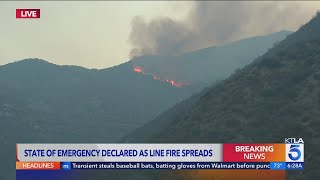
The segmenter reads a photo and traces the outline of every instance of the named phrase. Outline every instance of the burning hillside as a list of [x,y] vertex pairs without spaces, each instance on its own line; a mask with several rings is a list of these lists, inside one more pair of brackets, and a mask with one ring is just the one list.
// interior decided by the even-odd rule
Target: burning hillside
[[162,82],[171,84],[173,86],[178,87],[182,87],[190,85],[190,83],[186,82],[182,82],[172,79],[162,79],[158,76],[154,74],[146,73],[142,67],[138,66],[134,66],[133,69],[134,72],[145,75],[150,76],[152,76],[154,80],[160,81]]

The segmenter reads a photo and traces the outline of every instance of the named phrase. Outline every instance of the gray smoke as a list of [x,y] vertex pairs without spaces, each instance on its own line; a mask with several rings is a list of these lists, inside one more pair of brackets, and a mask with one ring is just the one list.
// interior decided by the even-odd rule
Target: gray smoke
[[160,17],[147,22],[141,17],[135,17],[132,22],[132,28],[129,37],[129,41],[133,47],[130,53],[131,57],[139,56],[149,54],[172,55],[176,55],[193,50],[210,46],[222,44],[239,39],[251,36],[264,34],[284,30],[296,30],[299,26],[307,21],[313,12],[308,12],[301,7],[301,2],[256,2],[234,1],[225,2],[217,1],[213,2],[207,1],[196,1],[193,5],[185,21],[176,21],[168,17]]

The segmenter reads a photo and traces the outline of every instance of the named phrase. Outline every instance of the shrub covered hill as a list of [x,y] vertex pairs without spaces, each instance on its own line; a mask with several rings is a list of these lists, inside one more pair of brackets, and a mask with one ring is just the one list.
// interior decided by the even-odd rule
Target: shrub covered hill
[[[303,137],[305,144],[305,171],[288,173],[288,179],[298,179],[311,180],[320,179],[319,163],[320,141],[320,56],[320,16],[318,12],[315,17],[290,36],[253,62],[220,83],[204,91],[199,95],[180,103],[170,110],[160,116],[152,122],[138,129],[126,138],[125,142],[151,142],[158,143],[162,142],[175,143],[196,143],[249,142],[283,142],[285,137]],[[150,131],[161,126],[161,130]]]
[[[282,31],[263,36],[253,37],[233,42],[223,47],[213,47],[196,51],[183,55],[185,67],[194,67],[195,71],[186,71],[190,69],[181,69],[180,73],[187,76],[186,81],[191,83],[185,86],[177,87],[171,82],[164,81],[166,77],[161,77],[162,81],[154,77],[159,75],[148,67],[157,67],[158,61],[169,63],[160,57],[155,61],[146,56],[139,59],[144,61],[134,60],[112,67],[103,69],[88,69],[76,66],[62,66],[50,63],[40,59],[27,59],[0,66],[0,139],[3,146],[8,147],[0,156],[4,163],[0,167],[3,171],[0,175],[0,179],[14,179],[14,171],[8,171],[4,168],[14,167],[15,143],[101,143],[116,142],[133,130],[152,120],[160,114],[182,100],[189,98],[193,94],[200,91],[206,84],[206,78],[214,81],[226,78],[236,69],[244,66],[251,62],[256,57],[266,52],[274,43],[284,39],[291,32]],[[210,67],[217,67],[220,58],[229,60],[224,66],[228,71],[222,71],[211,73]],[[135,69],[137,65],[141,66],[140,72]],[[171,76],[168,80],[172,80],[178,77]],[[201,80],[197,77],[206,77]],[[166,66],[159,70],[165,70]],[[201,68],[207,65],[207,69]]]

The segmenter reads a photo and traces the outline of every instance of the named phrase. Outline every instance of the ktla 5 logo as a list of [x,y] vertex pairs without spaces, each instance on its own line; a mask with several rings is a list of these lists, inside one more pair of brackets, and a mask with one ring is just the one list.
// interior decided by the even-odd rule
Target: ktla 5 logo
[[304,162],[304,144],[286,144],[286,162]]

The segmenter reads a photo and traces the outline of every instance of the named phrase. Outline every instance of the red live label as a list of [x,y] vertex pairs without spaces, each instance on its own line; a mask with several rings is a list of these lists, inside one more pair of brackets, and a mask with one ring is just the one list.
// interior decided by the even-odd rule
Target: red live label
[[40,18],[40,9],[16,9],[16,18]]

